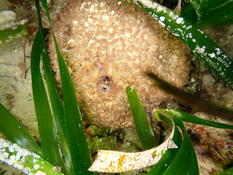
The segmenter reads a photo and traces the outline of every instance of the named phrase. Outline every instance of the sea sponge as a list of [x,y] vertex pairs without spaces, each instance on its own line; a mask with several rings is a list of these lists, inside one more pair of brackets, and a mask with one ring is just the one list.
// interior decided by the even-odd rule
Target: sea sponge
[[[184,44],[173,36],[157,23],[151,16],[147,14],[140,8],[123,0],[79,0],[70,2],[59,14],[53,22],[53,28],[72,77],[81,109],[84,115],[94,124],[106,127],[119,128],[129,127],[133,126],[133,122],[128,103],[125,90],[129,85],[135,88],[148,114],[162,102],[165,102],[173,98],[159,89],[154,87],[152,82],[143,74],[147,71],[150,71],[174,85],[181,88],[185,83],[189,74],[189,67],[188,50]],[[57,75],[57,80],[59,83],[59,76],[55,50],[50,35],[49,47],[53,68]]]

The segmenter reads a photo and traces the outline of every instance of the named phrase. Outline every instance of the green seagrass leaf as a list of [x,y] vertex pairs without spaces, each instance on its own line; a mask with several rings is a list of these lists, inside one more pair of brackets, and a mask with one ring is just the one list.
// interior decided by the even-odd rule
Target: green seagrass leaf
[[197,24],[198,26],[205,27],[210,27],[217,26],[228,25],[233,24],[233,0],[190,0],[190,2],[195,10],[198,17]]
[[140,102],[136,92],[136,90],[129,86],[126,89],[128,101],[130,105],[130,107],[134,121],[135,127],[136,127],[137,135],[138,135],[142,145],[144,149],[149,149],[157,145],[159,141],[157,136],[156,138],[151,127],[149,119],[141,103]]
[[38,144],[36,143],[34,139],[30,134],[25,128],[22,123],[18,120],[16,118],[11,112],[0,103],[0,130],[5,136],[8,140],[21,146],[22,147],[27,149],[31,151],[40,155],[42,155],[42,151]]

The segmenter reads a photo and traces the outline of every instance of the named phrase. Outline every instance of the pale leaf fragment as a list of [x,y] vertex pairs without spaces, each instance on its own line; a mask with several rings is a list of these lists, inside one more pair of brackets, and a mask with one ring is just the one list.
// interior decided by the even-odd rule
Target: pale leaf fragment
[[121,152],[117,151],[101,150],[98,151],[97,157],[89,169],[89,171],[101,172],[110,173],[117,173],[135,170],[144,168],[156,164],[167,150],[168,149],[177,149],[178,147],[172,140],[172,139],[174,135],[174,121],[173,123],[172,121],[173,125],[172,131],[168,138],[160,145],[151,149],[145,151],[132,153]]

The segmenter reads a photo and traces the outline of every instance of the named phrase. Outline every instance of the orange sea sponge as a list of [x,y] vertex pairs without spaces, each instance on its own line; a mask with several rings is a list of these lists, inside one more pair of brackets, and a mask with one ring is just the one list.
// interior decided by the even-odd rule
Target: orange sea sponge
[[[52,25],[73,79],[79,103],[84,114],[92,123],[103,126],[117,128],[129,127],[133,125],[133,121],[130,112],[125,90],[129,84],[136,89],[143,104],[147,112],[151,112],[155,108],[161,103],[171,99],[171,97],[159,89],[152,86],[152,82],[143,73],[149,70],[169,82],[178,87],[182,87],[187,79],[189,72],[189,66],[188,51],[186,47],[182,42],[171,35],[152,18],[141,9],[126,1],[114,0],[79,0],[70,3],[65,7],[54,21]],[[53,68],[57,73],[57,66],[55,50],[51,41],[49,44]],[[57,77],[59,82],[59,74]]]

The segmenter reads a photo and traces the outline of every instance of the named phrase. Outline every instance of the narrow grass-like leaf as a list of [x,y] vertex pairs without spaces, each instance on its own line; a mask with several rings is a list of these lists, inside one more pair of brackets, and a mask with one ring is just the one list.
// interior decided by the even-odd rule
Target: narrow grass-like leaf
[[40,30],[37,34],[35,38],[32,46],[31,61],[31,68],[32,86],[33,94],[35,109],[37,115],[37,119],[39,130],[41,140],[41,144],[43,152],[43,154],[47,160],[49,160],[52,164],[57,165],[61,165],[61,158],[59,152],[59,147],[58,147],[56,131],[49,103],[42,76],[40,70],[40,58],[42,54],[43,50],[41,39],[44,35],[45,30],[43,30],[43,34]]
[[[46,45],[46,40],[44,37],[41,39],[41,43],[43,50],[42,56],[43,64],[43,69],[45,77],[49,98],[50,96],[50,101],[54,117],[58,128],[64,129],[64,110],[62,102],[57,89],[56,84],[53,73],[51,69],[49,59],[49,54]],[[43,31],[42,26],[40,26],[39,29],[42,34],[41,36],[43,36]]]
[[[182,111],[177,110],[165,109],[159,109],[155,111],[155,116],[162,116],[171,117],[175,122],[181,129],[184,135],[183,144],[188,144],[189,146],[189,151],[187,151],[187,154],[189,154],[189,158],[185,161],[186,165],[187,168],[188,166],[187,173],[183,172],[184,174],[193,175],[197,175],[199,172],[197,160],[195,151],[191,143],[191,141],[183,124],[182,121],[187,122],[208,126],[225,129],[233,129],[233,125],[229,125],[210,121],[206,120],[200,118]],[[177,174],[182,174],[181,166],[180,169],[173,169],[175,167],[179,168],[179,165],[175,162],[177,161],[181,161],[177,152],[178,159],[176,156],[173,161],[164,174],[168,173],[172,174],[172,170],[175,172],[178,171],[179,173]],[[187,142],[188,143],[184,143],[185,141],[185,137]],[[180,154],[183,154],[182,149]],[[180,150],[183,147],[181,146]],[[173,163],[174,161],[174,165],[172,165]]]
[[186,130],[184,126],[182,121],[178,118],[174,116],[172,117],[176,124],[176,125],[180,127],[181,131],[182,131],[184,136],[183,135],[184,140],[186,137],[189,143],[189,147],[188,149],[189,153],[189,157],[186,161],[186,166],[188,167],[187,171],[187,175],[199,175],[198,161],[197,160],[196,153],[192,144],[191,139],[190,139]]
[[[189,146],[189,151],[187,151],[187,154],[189,154],[189,158],[185,161],[186,165],[187,168],[188,166],[187,172],[182,172],[185,174],[192,175],[196,175],[199,173],[197,160],[195,151],[193,147],[183,124],[182,121],[189,122],[197,124],[203,125],[220,128],[227,129],[233,129],[233,125],[230,125],[214,122],[202,119],[182,111],[177,110],[163,109],[159,109],[155,111],[155,115],[159,115],[159,114],[163,116],[170,117],[174,120],[176,124],[180,127],[184,135],[184,137],[183,144],[185,141],[185,137],[187,142],[186,144],[190,145]],[[181,166],[179,170],[179,165],[175,162],[177,161],[181,161],[179,157],[178,158],[176,157],[168,168],[164,174],[166,174],[167,170],[171,175],[172,173],[172,168],[174,171],[174,172],[178,171],[179,173],[177,174],[182,174]],[[173,168],[177,167],[177,169],[174,169]],[[174,165],[172,165],[172,164],[174,161]],[[180,150],[182,147],[181,145],[181,147]],[[178,152],[177,155],[178,157]]]
[[62,173],[58,171],[56,171],[56,168],[48,162],[42,158],[40,156],[28,151],[28,150],[22,148],[15,144],[13,144],[5,140],[0,138],[0,161],[5,163],[12,167],[13,167],[26,174],[33,175],[62,175]]
[[138,96],[136,92],[132,87],[128,86],[126,89],[128,101],[130,105],[130,107],[133,117],[136,130],[142,145],[145,150],[148,149],[149,149],[157,145],[158,145],[158,137],[155,137],[154,133],[151,127],[149,119],[142,105],[139,100]]
[[195,111],[203,112],[207,113],[211,115],[217,116],[221,118],[225,119],[229,121],[233,121],[233,111],[224,107],[218,105],[209,101],[206,101],[201,98],[198,94],[195,94],[189,93],[181,89],[174,86],[163,80],[157,76],[152,73],[147,73],[148,76],[154,80],[155,80],[155,85],[162,89],[166,92],[171,94],[175,97],[178,102],[184,105],[186,105],[190,107]]
[[231,0],[225,0],[221,1],[215,0],[190,0],[190,4],[189,2],[182,10],[181,14],[185,19],[193,24],[198,26],[202,28],[208,28],[218,26],[230,25],[233,24],[233,13],[232,15],[233,5],[232,7],[233,1]]
[[[165,114],[163,113],[158,110],[156,110],[155,112],[154,110],[154,115],[156,118],[156,119],[165,121],[167,123],[168,120],[172,120],[175,122],[175,126],[178,126],[181,130],[183,134],[183,140],[182,144],[179,148],[179,155],[178,152],[175,156],[174,161],[171,157],[167,158],[170,160],[169,164],[167,164],[167,168],[164,174],[168,173],[169,175],[173,173],[172,172],[180,174],[189,175],[198,175],[199,173],[198,163],[197,160],[195,151],[187,132],[183,124],[181,119],[173,115]],[[182,167],[184,164],[182,166],[182,163],[179,164],[179,160],[180,161],[186,164],[185,165],[185,166],[182,170]],[[173,156],[174,158],[174,153]]]
[[0,102],[0,131],[4,134],[6,138],[12,142],[17,144],[24,148],[25,148],[37,154],[42,155],[42,153],[41,149],[34,139],[25,128],[22,123],[13,116],[8,109],[6,109]]
[[45,9],[45,13],[48,20],[51,25],[52,20],[51,22],[51,19],[49,9],[47,4],[47,0],[41,0],[41,3],[44,9]]
[[233,173],[233,168],[230,168],[222,172],[215,174],[218,175],[232,175]]
[[91,171],[110,173],[119,173],[143,168],[154,165],[159,162],[168,149],[178,149],[177,145],[173,142],[173,140],[175,129],[175,124],[171,118],[167,118],[170,122],[168,123],[172,125],[172,129],[169,136],[167,137],[165,141],[156,147],[144,151],[131,153],[125,152],[114,151],[106,150],[99,150],[97,154],[96,159],[92,165],[89,169]]
[[195,150],[191,142],[192,147],[191,145],[190,150],[190,156],[188,168],[187,175],[197,175],[199,174],[199,170],[198,163]]
[[[65,123],[65,128],[67,129],[66,133],[66,138],[70,152],[69,156],[71,156],[72,162],[70,162],[69,173],[73,175],[74,174],[95,174],[93,173],[88,171],[88,168],[91,164],[91,158],[89,150],[85,136],[83,127],[82,122],[81,115],[76,99],[75,91],[73,86],[72,81],[65,63],[64,61],[57,42],[52,30],[52,32],[55,44],[58,60],[61,78],[62,89],[64,101]],[[42,4],[45,9],[46,13],[46,15],[51,25],[51,21],[49,11],[46,0],[42,0]],[[37,9],[39,10],[39,1],[37,0],[35,1],[38,7]]]
[[164,175],[198,175],[199,173],[199,171],[196,157],[194,149],[190,139],[182,123],[179,119],[172,118],[175,119],[175,123],[180,127],[184,135],[183,137],[183,141],[180,147],[178,152],[175,157],[172,161],[169,166],[163,174]]
[[190,155],[189,145],[190,147],[189,138],[186,136],[185,135],[182,143],[175,157],[172,161],[169,166],[165,171],[163,174],[164,175],[186,175],[187,173],[188,168],[187,164],[186,164],[190,156]]
[[187,175],[199,175],[198,161],[197,160],[196,153],[192,144],[191,139],[190,139],[186,130],[183,124],[182,120],[179,120],[181,119],[174,116],[172,116],[173,120],[175,121],[176,125],[178,125],[182,131],[184,136],[184,139],[187,138],[189,143],[189,157],[186,162],[186,166],[188,167],[187,171]]
[[184,4],[186,5],[182,8],[181,13],[180,15],[187,21],[193,24],[194,26],[197,22],[197,16],[196,12],[193,7],[190,3],[186,3],[188,4]]
[[178,37],[184,41],[192,52],[202,60],[205,64],[217,77],[225,82],[229,86],[233,89],[233,61],[216,43],[205,34],[197,27],[184,20],[184,18],[176,14],[171,10],[153,1],[149,0],[133,0],[142,7],[154,17],[159,23],[170,31],[174,35]]
[[[156,175],[163,174],[164,172],[169,166],[172,161],[176,155],[178,151],[178,149],[168,149],[164,154],[163,156],[158,163],[153,166],[151,170],[146,174],[149,175]],[[182,140],[179,130],[178,130],[176,126],[174,133],[173,139],[172,139],[175,144],[179,147],[180,147]]]
[[233,8],[233,1],[231,0],[220,0],[222,1],[216,0],[190,0],[190,2],[193,6],[197,14],[198,18],[197,25],[204,27],[208,27],[225,25],[229,25],[233,23],[233,12],[232,14]]
[[[45,76],[46,86],[47,88],[51,106],[53,121],[54,119],[54,128],[56,128],[56,132],[55,136],[57,139],[58,143],[62,150],[62,153],[58,152],[57,153],[60,158],[59,157],[60,164],[62,160],[62,158],[60,157],[64,156],[65,157],[64,166],[68,167],[70,157],[70,153],[68,149],[67,142],[66,137],[65,139],[66,132],[65,125],[65,121],[64,108],[60,97],[58,93],[58,89],[57,89],[55,80],[52,72],[50,68],[49,57],[49,55],[46,47],[44,43],[44,52],[42,55],[43,65],[43,71]],[[42,37],[43,42],[45,43],[45,39],[43,38]]]
[[233,125],[231,125],[215,122],[206,120],[190,114],[179,110],[165,109],[159,109],[156,111],[164,115],[167,115],[178,118],[183,121],[186,122],[188,122],[202,125],[214,127],[218,128],[227,129],[233,129]]
[[92,172],[88,171],[88,169],[92,162],[91,159],[90,153],[84,131],[81,115],[76,98],[76,96],[72,81],[65,63],[60,51],[56,38],[54,38],[57,54],[60,72],[62,86],[62,90],[64,101],[64,106],[66,118],[65,122],[68,134],[68,143],[72,158],[72,173],[76,175],[82,175],[95,174]]
[[[45,76],[46,83],[49,97],[50,97],[50,102],[54,120],[56,125],[57,131],[56,129],[57,135],[64,158],[63,160],[66,171],[68,171],[70,165],[71,159],[71,155],[70,151],[68,147],[67,138],[67,130],[65,124],[65,117],[63,104],[60,95],[59,97],[58,88],[57,90],[56,84],[53,73],[51,70],[51,66],[49,60],[49,55],[48,50],[46,46],[46,40],[47,39],[43,38],[41,39],[43,50],[42,56],[43,64],[43,68]],[[38,11],[38,19],[39,29],[42,34],[43,34],[41,16],[39,6],[37,7]],[[46,14],[49,15],[49,10],[47,7],[46,12]],[[46,0],[45,3],[43,0],[43,4],[44,8],[46,4]],[[49,22],[51,22],[50,18],[49,17]]]

